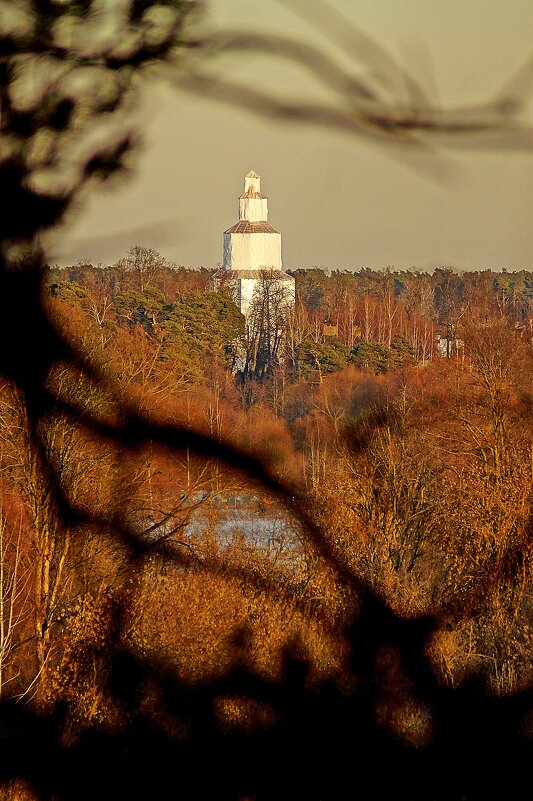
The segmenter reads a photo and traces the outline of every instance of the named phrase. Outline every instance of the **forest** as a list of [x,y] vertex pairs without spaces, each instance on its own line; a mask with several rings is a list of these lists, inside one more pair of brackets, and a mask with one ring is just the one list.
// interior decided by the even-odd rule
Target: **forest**
[[[94,378],[68,363],[55,363],[45,386],[55,403],[40,424],[44,454],[59,476],[61,495],[75,513],[65,519],[30,441],[26,407],[16,386],[4,378],[0,398],[1,453],[0,690],[2,699],[22,699],[40,709],[68,708],[63,736],[74,741],[95,726],[109,731],[122,726],[125,704],[110,691],[109,643],[117,636],[117,597],[127,598],[120,622],[120,644],[139,660],[164,661],[167,671],[191,689],[222,681],[238,662],[270,686],[282,679],[288,655],[306,665],[304,686],[313,693],[326,686],[349,698],[356,685],[349,632],[368,588],[401,621],[433,620],[424,655],[436,686],[455,690],[476,679],[489,697],[504,698],[529,689],[533,675],[531,509],[533,457],[533,278],[530,272],[372,271],[295,270],[296,304],[290,313],[279,311],[276,284],[264,276],[248,326],[225,289],[212,290],[212,270],[177,267],[152,250],[135,246],[115,265],[48,267],[42,302],[54,324],[94,368]],[[374,711],[379,726],[404,746],[419,749],[431,743],[435,723],[430,703],[417,695],[396,647],[382,647],[375,666],[383,680]],[[182,444],[170,451],[154,441],[111,442],[105,431],[116,415],[113,393],[118,391],[157,425],[174,425],[220,445],[220,453]],[[223,734],[263,733],[277,722],[276,704],[250,693],[227,691],[215,697],[213,714]],[[179,741],[191,725],[186,713],[173,715],[148,681],[142,688],[141,709]],[[112,532],[115,525],[127,530],[135,565]],[[247,458],[259,459],[265,471],[260,480],[248,471]],[[223,452],[228,445],[243,458],[229,463]],[[89,418],[99,421],[99,436],[86,426]],[[77,409],[74,419],[61,410],[66,404]]]

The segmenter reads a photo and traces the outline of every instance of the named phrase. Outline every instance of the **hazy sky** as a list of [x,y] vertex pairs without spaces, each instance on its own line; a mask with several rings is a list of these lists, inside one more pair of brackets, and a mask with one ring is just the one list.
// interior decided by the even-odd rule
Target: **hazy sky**
[[[358,135],[324,126],[281,122],[221,102],[153,82],[149,87],[140,122],[144,144],[131,179],[110,190],[96,190],[61,235],[52,259],[67,265],[83,259],[112,264],[133,245],[152,247],[180,265],[214,267],[222,260],[222,232],[237,220],[237,197],[242,191],[244,174],[253,169],[262,176],[262,190],[269,198],[269,220],[281,231],[284,268],[313,267],[350,269],[394,267],[428,269],[444,264],[459,269],[533,269],[533,145],[530,150],[445,147],[416,158]],[[494,99],[533,54],[533,2],[525,0],[330,0],[330,6],[340,11],[414,75],[435,103],[445,109],[482,104]],[[312,0],[292,4],[305,10],[306,19],[279,0],[210,0],[203,24],[204,29],[241,29],[255,34],[280,33],[320,48],[356,77],[374,80],[370,71],[378,69],[347,25],[337,28],[333,13],[326,23],[315,14]],[[283,60],[240,52],[205,66],[231,80],[291,101],[336,102],[336,96],[315,78]],[[533,123],[531,102],[523,114]]]

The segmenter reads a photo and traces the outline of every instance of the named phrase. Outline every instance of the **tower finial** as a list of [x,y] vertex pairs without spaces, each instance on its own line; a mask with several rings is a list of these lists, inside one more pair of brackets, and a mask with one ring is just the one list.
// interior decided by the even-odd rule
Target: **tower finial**
[[254,192],[260,193],[260,186],[261,176],[256,173],[256,172],[252,170],[245,176],[244,183],[244,187],[245,193],[249,191]]

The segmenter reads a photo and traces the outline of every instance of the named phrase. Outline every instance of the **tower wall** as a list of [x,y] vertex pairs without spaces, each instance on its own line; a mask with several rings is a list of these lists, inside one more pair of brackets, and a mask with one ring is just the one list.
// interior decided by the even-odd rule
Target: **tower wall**
[[[247,319],[252,309],[258,293],[264,290],[264,282],[262,277],[252,278],[253,277],[238,278],[238,304],[241,312]],[[281,279],[271,278],[270,291],[277,295],[280,306],[277,308],[283,307],[287,313],[294,306],[295,298],[295,281],[293,277],[285,276]]]
[[223,268],[235,270],[259,270],[268,269],[281,270],[281,233],[256,233],[252,234],[242,233],[224,233]]
[[260,196],[241,196],[239,199],[239,219],[254,222],[266,221],[268,218],[268,201],[266,197]]

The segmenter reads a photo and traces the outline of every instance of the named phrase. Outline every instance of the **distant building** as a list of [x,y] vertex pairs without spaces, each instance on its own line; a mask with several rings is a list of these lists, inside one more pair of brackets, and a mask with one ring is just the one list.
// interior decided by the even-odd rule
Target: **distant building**
[[334,323],[333,321],[329,320],[324,320],[322,330],[323,335],[326,337],[338,337],[338,323]]
[[523,321],[515,323],[514,328],[523,339],[533,346],[533,316],[527,316]]
[[460,352],[462,355],[464,348],[464,344],[463,340],[456,338],[445,337],[438,334],[435,337],[435,341],[437,352],[443,357],[450,358],[453,356],[457,356]]
[[268,222],[268,198],[260,192],[260,176],[251,170],[244,178],[244,192],[239,198],[239,221],[225,231],[223,237],[223,266],[212,276],[215,288],[223,285],[228,288],[245,319],[249,321],[254,305],[254,301],[268,283],[270,293],[274,289],[287,309],[293,308],[295,300],[295,280],[283,270],[281,254],[281,233]]

